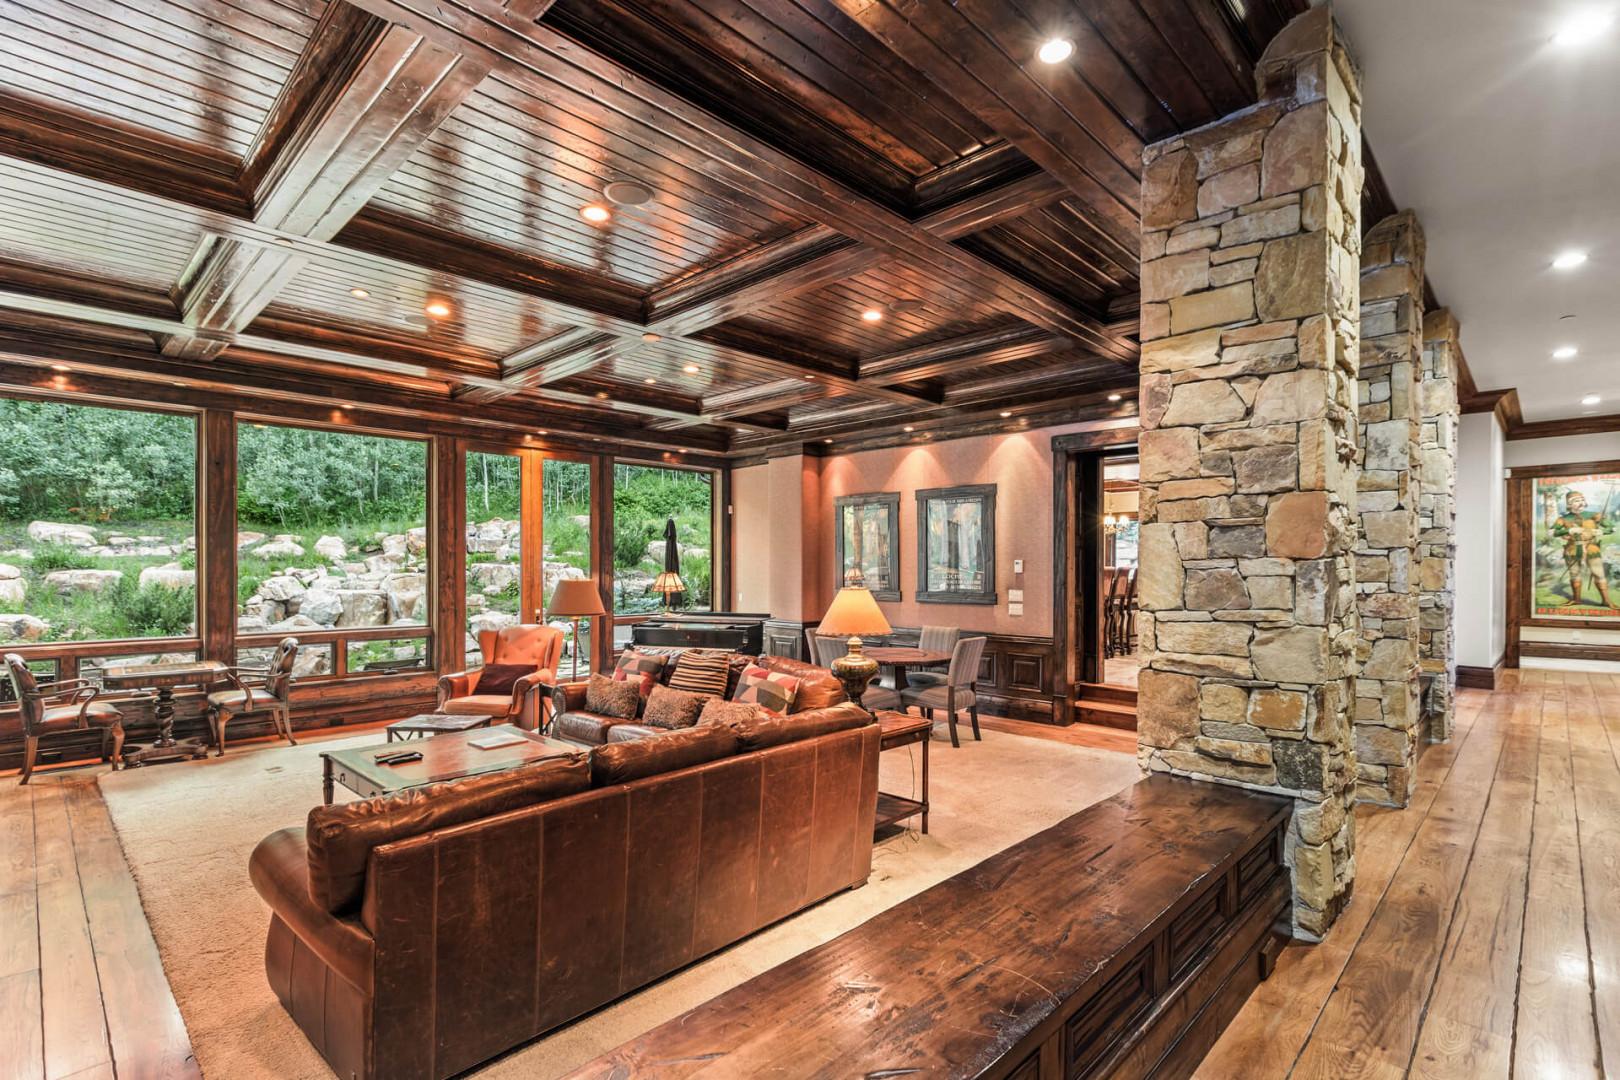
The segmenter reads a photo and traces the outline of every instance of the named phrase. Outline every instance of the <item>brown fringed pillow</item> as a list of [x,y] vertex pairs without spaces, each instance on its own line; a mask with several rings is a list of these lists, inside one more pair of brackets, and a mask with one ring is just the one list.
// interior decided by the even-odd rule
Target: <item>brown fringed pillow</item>
[[593,674],[587,686],[586,711],[611,718],[632,720],[636,718],[640,697],[638,683],[634,681],[616,680],[600,674]]
[[711,696],[655,685],[647,699],[642,718],[644,723],[650,726],[667,729],[689,728],[695,725],[707,702],[713,700]]

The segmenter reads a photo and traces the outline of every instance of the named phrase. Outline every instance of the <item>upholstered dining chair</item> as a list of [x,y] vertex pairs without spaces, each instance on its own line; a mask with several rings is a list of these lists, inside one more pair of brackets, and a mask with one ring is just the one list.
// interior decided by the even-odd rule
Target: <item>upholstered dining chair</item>
[[987,639],[981,635],[959,639],[954,648],[944,684],[904,690],[901,695],[904,705],[917,707],[932,720],[935,709],[946,709],[950,735],[953,747],[960,747],[957,726],[957,711],[965,708],[969,713],[975,741],[981,739],[975,684]]
[[42,687],[25,661],[18,654],[6,654],[4,658],[18,703],[24,738],[24,759],[20,783],[27,784],[33,770],[41,737],[100,729],[102,734],[102,757],[117,767],[124,739],[121,712],[110,703],[97,701],[101,689],[85,679],[54,681]]
[[[960,638],[960,631],[957,627],[925,626],[920,631],[918,647],[924,651],[951,654]],[[947,672],[941,670],[907,669],[906,680],[908,688],[920,688],[945,684]]]
[[547,625],[523,624],[502,629],[480,631],[479,638],[484,667],[442,676],[438,682],[438,712],[491,718],[491,723],[513,723],[528,730],[540,730],[549,717],[549,694],[546,689],[557,682],[556,670],[565,636],[562,630]]
[[264,665],[240,665],[227,669],[223,676],[230,688],[207,693],[208,719],[218,756],[224,755],[226,726],[232,718],[263,713],[269,714],[277,732],[291,745],[297,745],[290,724],[290,692],[299,644],[297,638],[288,636],[280,641],[268,663]]

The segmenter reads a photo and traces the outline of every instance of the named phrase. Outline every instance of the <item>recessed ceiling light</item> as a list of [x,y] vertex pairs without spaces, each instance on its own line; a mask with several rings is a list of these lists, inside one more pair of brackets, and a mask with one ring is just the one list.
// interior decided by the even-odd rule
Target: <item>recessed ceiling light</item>
[[807,381],[814,380],[815,376],[812,374],[806,374],[802,377]]
[[425,305],[424,310],[428,315],[437,318],[447,318],[452,312],[451,306],[447,302],[440,300],[434,300]]
[[547,431],[539,430],[534,433],[536,436],[543,437],[547,435]]
[[831,444],[833,441],[833,439],[829,437],[822,440],[826,444]]
[[582,217],[587,221],[594,224],[601,224],[607,222],[611,217],[610,211],[605,207],[595,204],[591,204],[582,208],[580,212]]
[[920,311],[925,307],[924,302],[918,299],[901,299],[892,302],[887,305],[890,312],[894,314],[905,314]]
[[1568,270],[1578,267],[1586,262],[1588,257],[1586,252],[1572,250],[1558,254],[1552,261],[1553,269]]
[[1552,352],[1552,356],[1556,359],[1564,360],[1574,358],[1578,353],[1578,349],[1573,346],[1563,346],[1556,349]]
[[861,316],[862,320],[871,323],[875,323],[880,321],[884,318],[884,314],[882,310],[878,308],[870,308],[862,312]]
[[644,332],[641,339],[646,342],[656,342],[661,340],[661,336],[654,332]]
[[1588,9],[1576,13],[1564,20],[1552,37],[1553,43],[1562,46],[1577,46],[1590,43],[1591,39],[1607,31],[1615,19],[1612,12],[1593,9]]
[[67,372],[70,370],[69,366],[62,364],[50,364],[51,370],[58,372]]
[[369,291],[363,288],[356,287],[349,290],[351,296],[360,299],[368,299],[370,295]]
[[609,201],[619,205],[638,206],[649,202],[653,196],[653,190],[645,184],[633,181],[616,181],[606,185],[603,190],[603,194]]
[[1049,64],[1057,64],[1066,60],[1073,54],[1074,48],[1072,41],[1061,38],[1052,38],[1043,43],[1038,50],[1038,58],[1043,62]]
[[1118,393],[1112,393],[1107,396],[1107,401],[1112,402],[1118,402],[1122,399],[1122,395]]
[[905,426],[902,430],[906,433],[910,433],[914,431],[914,426]]
[[683,366],[683,370],[686,374],[693,375],[698,374],[700,370],[699,366],[695,364],[688,364]]
[[1591,394],[1584,396],[1581,400],[1582,406],[1592,406],[1600,404],[1602,400],[1601,396],[1596,394]]
[[171,386],[183,388],[188,384],[182,381],[172,381]]
[[656,378],[652,377],[647,377],[642,381],[649,385],[655,384],[657,382]]
[[1008,410],[1003,410],[998,414],[1003,418],[1007,418],[1012,416],[1012,412]]
[[595,395],[596,398],[604,400],[608,398],[609,394],[605,391],[598,391]]

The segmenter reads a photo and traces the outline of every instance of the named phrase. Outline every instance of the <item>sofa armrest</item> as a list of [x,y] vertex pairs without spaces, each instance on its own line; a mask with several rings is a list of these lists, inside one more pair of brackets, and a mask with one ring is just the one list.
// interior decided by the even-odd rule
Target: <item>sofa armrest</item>
[[284,828],[265,837],[254,849],[249,862],[250,879],[258,893],[276,914],[317,956],[364,995],[372,995],[375,947],[373,939],[358,920],[333,916],[313,900],[309,887],[307,846],[304,827]]
[[478,671],[464,671],[440,676],[437,682],[437,706],[442,707],[446,701],[471,695]]
[[554,714],[558,715],[569,712],[581,711],[585,709],[587,694],[587,685],[583,683],[565,684],[553,683],[552,698]]

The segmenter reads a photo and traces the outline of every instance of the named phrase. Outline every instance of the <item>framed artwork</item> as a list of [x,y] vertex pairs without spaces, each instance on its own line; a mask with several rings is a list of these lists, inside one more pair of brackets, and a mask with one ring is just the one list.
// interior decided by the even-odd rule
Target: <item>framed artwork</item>
[[917,491],[918,569],[917,601],[939,603],[996,604],[995,571],[995,531],[996,485],[969,485]]
[[835,545],[839,587],[860,580],[878,600],[896,601],[901,600],[898,549],[900,496],[897,492],[846,495],[835,499],[836,534]]
[[1532,569],[1529,593],[1531,618],[1611,620],[1620,625],[1620,528],[1616,525],[1620,509],[1620,471],[1538,477],[1532,479],[1531,502]]

